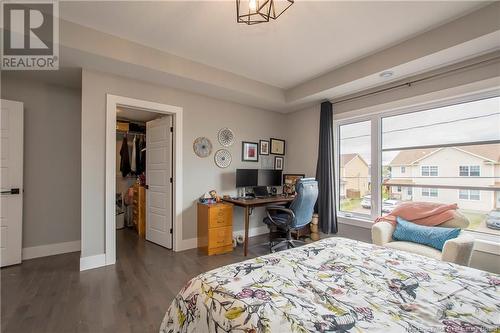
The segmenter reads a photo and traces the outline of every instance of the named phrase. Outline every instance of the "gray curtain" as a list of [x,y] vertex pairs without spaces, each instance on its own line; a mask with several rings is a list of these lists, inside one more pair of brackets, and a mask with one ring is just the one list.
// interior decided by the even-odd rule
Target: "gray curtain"
[[337,221],[336,204],[334,166],[334,145],[333,110],[332,103],[324,101],[321,105],[318,160],[317,164],[316,177],[318,184],[319,192],[317,204],[317,211],[319,215],[319,225],[322,232],[327,233],[337,233],[338,229]]

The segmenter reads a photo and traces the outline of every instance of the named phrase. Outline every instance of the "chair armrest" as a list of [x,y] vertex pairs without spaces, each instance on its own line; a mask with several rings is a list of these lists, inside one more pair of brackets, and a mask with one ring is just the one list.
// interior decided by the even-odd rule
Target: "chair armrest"
[[371,229],[372,241],[373,244],[383,246],[383,245],[392,241],[392,235],[395,229],[395,226],[388,222],[382,221],[373,224]]
[[280,212],[288,215],[287,224],[291,224],[291,222],[295,220],[295,216],[294,212],[290,209],[286,208],[282,206],[274,205],[269,205],[271,206],[266,206],[266,212],[267,216],[271,221],[271,222],[276,225],[280,225],[284,224],[280,222],[275,220],[272,215],[271,212]]
[[457,238],[451,239],[445,242],[442,252],[442,260],[465,266],[469,266],[470,260],[472,255],[474,240],[472,236],[465,234],[462,232]]

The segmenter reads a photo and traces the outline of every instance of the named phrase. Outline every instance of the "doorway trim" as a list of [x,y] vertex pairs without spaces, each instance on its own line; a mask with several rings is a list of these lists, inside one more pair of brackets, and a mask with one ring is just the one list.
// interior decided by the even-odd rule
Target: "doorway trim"
[[111,265],[116,263],[116,231],[115,208],[116,176],[116,108],[121,106],[146,111],[171,115],[173,118],[173,126],[174,130],[173,141],[173,218],[172,224],[173,230],[173,251],[179,251],[183,250],[182,241],[182,216],[183,204],[182,181],[183,177],[182,172],[182,118],[183,108],[181,107],[114,95],[106,94],[106,132],[105,183],[105,265]]

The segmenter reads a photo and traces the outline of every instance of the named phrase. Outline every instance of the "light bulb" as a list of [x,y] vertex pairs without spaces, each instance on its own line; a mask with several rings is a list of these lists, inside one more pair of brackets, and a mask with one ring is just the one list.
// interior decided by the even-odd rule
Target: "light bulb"
[[257,0],[249,0],[249,9],[253,11],[256,11],[257,7]]

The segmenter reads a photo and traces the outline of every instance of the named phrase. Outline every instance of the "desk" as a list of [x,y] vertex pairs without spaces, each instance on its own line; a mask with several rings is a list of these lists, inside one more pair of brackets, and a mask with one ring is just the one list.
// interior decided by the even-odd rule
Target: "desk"
[[226,198],[222,200],[231,203],[236,206],[244,208],[244,215],[245,221],[244,226],[245,230],[244,251],[244,256],[247,256],[248,244],[249,220],[252,213],[253,208],[265,206],[273,204],[283,204],[288,203],[294,200],[294,197],[287,196],[279,195],[266,198],[244,199],[240,199]]

